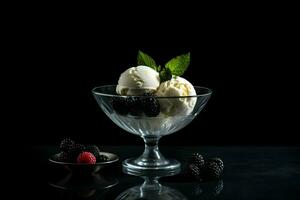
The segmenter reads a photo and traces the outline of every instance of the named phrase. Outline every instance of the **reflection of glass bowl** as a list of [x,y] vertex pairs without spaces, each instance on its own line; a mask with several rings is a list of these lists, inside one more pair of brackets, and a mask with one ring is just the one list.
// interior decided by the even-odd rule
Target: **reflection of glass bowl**
[[123,171],[128,174],[130,175],[139,176],[143,178],[144,179],[144,183],[140,185],[132,187],[119,194],[116,200],[131,200],[140,199],[169,200],[183,200],[187,199],[184,195],[177,190],[169,187],[161,185],[158,180],[160,177],[171,176],[178,174],[181,170],[177,168],[177,170],[170,171],[162,170],[164,171],[158,170],[145,170],[142,172],[135,172],[124,168]]
[[[133,170],[150,170],[155,169],[160,170],[164,169],[169,170],[179,168],[180,164],[178,161],[170,159],[165,159],[158,149],[158,142],[161,137],[175,132],[181,129],[190,123],[199,113],[207,103],[212,93],[210,89],[203,87],[195,86],[195,88],[197,95],[193,96],[167,97],[156,97],[161,105],[167,105],[165,104],[173,105],[173,109],[177,108],[181,110],[177,115],[166,115],[161,113],[155,117],[148,117],[144,115],[130,113],[125,115],[119,114],[114,108],[113,101],[122,101],[129,96],[123,96],[116,94],[116,85],[108,85],[94,88],[92,91],[95,98],[101,108],[104,112],[113,122],[126,131],[139,136],[142,137],[145,143],[145,149],[143,154],[137,159],[128,159],[123,162],[123,167],[130,168]],[[178,102],[185,101],[191,102],[195,106],[187,112],[182,111],[183,107],[182,108]],[[150,96],[130,96],[132,98],[140,99],[154,98]],[[172,113],[176,113],[174,109]]]
[[[95,174],[95,175],[88,178],[80,178],[71,174],[67,174],[64,178],[51,177],[51,180],[49,180],[49,185],[57,189],[58,192],[61,192],[60,197],[60,199],[77,199],[88,198],[96,196],[100,196],[100,197],[111,188],[117,185],[119,181],[115,178],[111,176],[104,176],[99,174]],[[100,198],[98,199],[102,199],[104,198]]]

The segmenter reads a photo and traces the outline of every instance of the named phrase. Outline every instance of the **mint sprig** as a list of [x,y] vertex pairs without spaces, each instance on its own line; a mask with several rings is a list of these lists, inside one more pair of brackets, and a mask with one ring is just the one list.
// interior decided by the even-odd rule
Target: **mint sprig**
[[139,65],[143,65],[153,68],[155,70],[157,70],[157,66],[153,58],[146,54],[141,51],[138,52],[137,60],[137,64]]
[[167,81],[167,80],[171,80],[172,79],[172,75],[170,69],[167,68],[163,68],[159,73],[161,83],[162,82]]
[[171,71],[172,75],[179,76],[183,75],[184,73],[187,69],[190,63],[190,53],[188,53],[176,57],[167,62],[165,66],[167,68]]
[[167,62],[164,67],[158,66],[157,67],[156,63],[153,58],[146,54],[141,51],[138,52],[137,63],[139,65],[144,65],[149,67],[152,68],[158,72],[159,72],[161,82],[167,81],[172,79],[172,75],[176,76],[180,76],[184,74],[184,73],[187,69],[190,63],[190,53],[184,54],[176,57]]

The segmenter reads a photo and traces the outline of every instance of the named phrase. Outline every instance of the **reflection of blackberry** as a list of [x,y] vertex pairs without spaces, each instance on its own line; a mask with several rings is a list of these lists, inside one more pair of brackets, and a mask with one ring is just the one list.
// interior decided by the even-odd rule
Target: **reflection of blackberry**
[[208,179],[215,179],[219,178],[222,172],[221,168],[219,166],[216,162],[207,161],[205,164],[204,170],[205,172],[205,177]]
[[102,154],[97,157],[97,162],[104,162],[109,161],[109,158],[105,155]]
[[95,145],[89,145],[85,147],[84,150],[85,151],[92,153],[96,158],[97,160],[100,155],[100,149]]
[[221,180],[217,181],[213,181],[199,184],[195,185],[193,192],[193,196],[196,197],[198,198],[196,199],[214,199],[222,192],[223,188],[223,181]]
[[119,114],[124,115],[128,114],[129,110],[126,104],[126,98],[120,97],[113,97],[111,101],[113,109]]
[[62,140],[60,144],[60,150],[64,152],[68,152],[73,146],[75,143],[74,141],[69,138],[66,138]]
[[141,99],[141,105],[142,109],[146,116],[150,117],[154,117],[158,115],[160,112],[160,106],[159,102],[153,95],[149,94],[148,93],[147,97]]
[[192,157],[190,162],[196,165],[200,168],[204,165],[204,159],[202,155],[198,153],[193,153]]
[[193,194],[194,196],[198,196],[202,194],[203,192],[203,190],[199,184],[198,184],[194,186]]
[[221,170],[221,172],[224,168],[224,164],[222,160],[221,159],[221,158],[216,157],[214,158],[209,159],[210,162],[214,162],[217,163]]
[[223,186],[223,181],[222,180],[218,181],[218,182],[214,189],[214,196],[216,196],[220,194],[223,189],[224,185]]

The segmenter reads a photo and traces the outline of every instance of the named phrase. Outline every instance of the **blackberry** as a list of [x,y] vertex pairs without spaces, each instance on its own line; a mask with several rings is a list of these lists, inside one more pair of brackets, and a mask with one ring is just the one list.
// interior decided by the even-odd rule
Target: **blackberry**
[[221,172],[224,168],[224,164],[222,160],[220,159],[222,158],[216,157],[214,158],[210,158],[209,160],[210,162],[214,162],[217,163],[221,170]]
[[141,103],[140,98],[138,97],[127,97],[126,100],[126,105],[129,110],[129,113],[134,116],[138,116],[142,114]]
[[102,154],[100,155],[96,158],[97,160],[97,162],[104,162],[109,161],[109,158],[105,155]]
[[86,146],[84,150],[91,153],[98,159],[98,158],[100,155],[100,149],[95,145],[89,145],[87,146]]
[[197,180],[201,180],[200,174],[201,175],[199,167],[194,164],[189,164],[188,167],[188,173],[194,177],[192,178],[195,178]]
[[202,155],[198,153],[193,153],[191,158],[190,162],[194,164],[200,168],[204,165],[204,159]]
[[204,170],[204,175],[206,179],[215,179],[219,178],[222,172],[222,171],[218,164],[215,162],[214,162],[209,161],[205,163]]
[[150,117],[154,117],[158,115],[160,112],[160,105],[158,100],[153,96],[155,95],[148,94],[147,97],[142,98],[141,101],[141,105],[142,109],[146,116]]
[[123,115],[127,115],[129,111],[129,110],[126,103],[126,98],[120,97],[113,97],[111,101],[113,109],[119,114]]
[[83,152],[85,150],[85,146],[81,144],[76,144],[78,143],[74,144],[72,148],[70,149],[68,153],[70,157],[72,162],[76,162],[76,160],[79,154]]
[[65,152],[61,152],[59,153],[55,155],[54,155],[53,159],[60,162],[71,162],[72,159],[71,158],[69,153]]
[[67,152],[74,146],[75,142],[69,138],[66,138],[62,140],[60,144],[60,150],[64,152]]

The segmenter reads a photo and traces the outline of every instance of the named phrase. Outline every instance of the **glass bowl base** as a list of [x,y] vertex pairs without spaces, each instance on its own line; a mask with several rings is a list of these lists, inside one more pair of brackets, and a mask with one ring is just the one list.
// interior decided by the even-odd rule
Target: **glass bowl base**
[[134,158],[131,158],[124,160],[122,164],[124,168],[130,171],[136,172],[146,170],[164,170],[168,171],[171,170],[171,171],[175,170],[179,170],[181,166],[180,162],[174,159],[165,159],[162,163],[156,162],[151,163],[149,162],[144,162],[139,159]]

